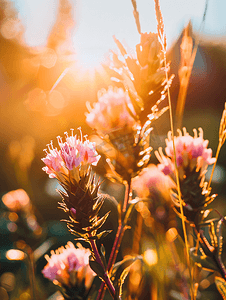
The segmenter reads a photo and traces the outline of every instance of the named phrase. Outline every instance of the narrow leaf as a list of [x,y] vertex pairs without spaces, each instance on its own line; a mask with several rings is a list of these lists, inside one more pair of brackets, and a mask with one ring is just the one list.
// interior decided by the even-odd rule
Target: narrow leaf
[[215,283],[217,288],[223,299],[224,300],[226,300],[226,282],[223,278],[219,277],[216,276],[215,279]]
[[89,259],[89,264],[91,268],[98,276],[99,277],[102,279],[104,279],[105,271],[99,263],[94,260],[93,259],[91,255]]
[[195,262],[202,267],[202,268],[212,272],[215,271],[219,271],[219,270],[216,264],[208,257],[201,256],[197,254],[197,255],[195,254],[196,248],[194,247],[190,249],[190,253],[191,257],[194,261]]

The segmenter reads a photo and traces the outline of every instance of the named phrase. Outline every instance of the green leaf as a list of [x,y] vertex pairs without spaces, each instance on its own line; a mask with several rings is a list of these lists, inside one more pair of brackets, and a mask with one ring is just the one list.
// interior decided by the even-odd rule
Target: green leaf
[[94,260],[92,256],[90,256],[89,259],[89,264],[91,268],[98,276],[99,277],[102,279],[104,279],[105,271],[99,263]]
[[215,283],[217,288],[223,299],[224,300],[226,300],[226,282],[223,278],[219,277],[216,276],[215,279]]
[[113,271],[112,275],[114,279],[115,292],[115,296],[114,300],[120,300],[121,298],[122,292],[122,288],[124,281],[127,276],[129,272],[129,270],[133,263],[139,259],[139,260],[143,260],[142,256],[136,256],[138,257],[127,258],[121,261],[114,265]]
[[207,257],[203,257],[197,254],[195,254],[196,248],[194,247],[190,249],[190,254],[192,259],[199,265],[204,269],[205,269],[212,272],[215,271],[219,271],[219,270],[216,264],[210,259],[212,258]]

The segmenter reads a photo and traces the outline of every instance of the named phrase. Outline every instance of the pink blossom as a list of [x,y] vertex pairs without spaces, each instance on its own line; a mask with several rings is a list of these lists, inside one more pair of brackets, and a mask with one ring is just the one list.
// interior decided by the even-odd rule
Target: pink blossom
[[151,194],[157,194],[155,193],[161,194],[166,196],[163,197],[167,198],[166,194],[167,194],[170,188],[175,187],[175,185],[173,181],[169,177],[164,175],[165,173],[160,170],[154,165],[150,164],[148,167],[143,169],[139,176],[135,177],[132,182],[132,186],[134,190],[140,198],[150,197]]
[[49,153],[48,154],[47,149],[43,150],[46,152],[46,157],[41,160],[47,165],[42,169],[50,176],[48,177],[52,178],[56,177],[56,172],[61,172],[63,167],[64,163],[59,151],[55,148],[54,150],[52,143],[48,146]]
[[65,136],[66,141],[64,142],[60,136],[57,137],[60,149],[54,148],[52,144],[48,145],[48,152],[46,149],[46,157],[41,160],[47,165],[43,169],[49,176],[51,178],[56,177],[61,179],[62,174],[67,175],[74,169],[76,168],[80,169],[83,166],[88,167],[88,165],[94,165],[99,161],[99,157],[95,149],[95,143],[89,142],[87,139],[83,142],[82,132],[81,135],[81,140],[73,135],[73,129],[70,137],[66,131]]
[[[208,140],[203,140],[203,130],[199,127],[199,136],[196,129],[194,129],[194,137],[190,136],[187,132],[185,128],[183,128],[183,134],[179,129],[179,136],[175,137],[175,146],[177,162],[177,166],[179,171],[180,178],[184,176],[185,169],[188,168],[191,172],[195,167],[198,172],[201,168],[201,173],[206,170],[207,166],[212,164],[215,162],[215,158],[212,158],[212,150],[207,148],[208,144]],[[166,175],[173,173],[175,169],[174,156],[173,145],[172,134],[170,131],[166,140],[166,146],[165,151],[167,156],[164,155],[160,147],[159,152],[156,151],[156,155],[160,163],[158,166],[161,171]]]
[[94,104],[93,108],[89,107],[89,112],[86,116],[86,120],[90,127],[95,128],[99,132],[103,134],[107,134],[113,130],[120,129],[124,127],[132,127],[135,125],[135,121],[128,111],[127,106],[129,107],[131,111],[135,114],[128,93],[124,91],[120,88],[114,88],[114,89],[110,87],[107,91],[103,89],[103,90],[99,91],[98,96],[98,102]]
[[76,274],[78,281],[81,282],[85,278],[85,284],[90,284],[90,280],[93,279],[96,274],[93,272],[89,266],[89,262],[90,250],[83,248],[79,243],[77,248],[75,248],[73,243],[68,242],[65,248],[61,247],[55,251],[51,251],[51,256],[46,255],[45,257],[48,262],[42,271],[43,275],[47,278],[54,282],[54,283],[62,285],[63,284],[72,287],[72,282],[70,282],[70,277],[72,273]]

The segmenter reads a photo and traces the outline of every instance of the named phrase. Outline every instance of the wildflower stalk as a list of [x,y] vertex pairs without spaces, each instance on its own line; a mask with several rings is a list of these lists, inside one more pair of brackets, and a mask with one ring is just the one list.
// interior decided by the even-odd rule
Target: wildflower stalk
[[[173,121],[172,108],[171,99],[170,95],[169,86],[167,86],[167,91],[169,106],[170,119],[170,123],[172,135],[173,138],[172,139],[173,144],[174,160],[176,176],[176,180],[178,192],[178,196],[180,205],[180,211],[181,215],[182,225],[184,236],[186,252],[187,264],[188,266],[191,283],[191,299],[193,299],[192,279],[190,266],[190,262],[189,251],[187,235],[186,231],[185,220],[183,209],[183,202],[181,196],[180,184],[176,156],[176,152],[174,134],[174,128]],[[166,67],[166,52],[164,49],[164,53],[165,69]],[[168,74],[166,69],[166,80],[168,83]]]
[[[89,241],[91,245],[93,252],[95,256],[96,261],[105,271],[105,268],[102,261],[98,250],[96,244],[95,240],[91,239]],[[114,298],[115,294],[115,289],[110,279],[107,271],[106,270],[103,278],[104,282],[107,286],[113,298]]]
[[158,31],[160,42],[161,42],[164,59],[165,74],[167,85],[167,91],[169,107],[170,119],[170,123],[172,135],[173,149],[174,155],[174,159],[176,175],[176,180],[178,192],[179,201],[180,205],[180,210],[182,222],[182,226],[184,235],[186,251],[187,263],[189,271],[191,286],[190,291],[191,289],[191,299],[194,299],[193,294],[192,283],[192,279],[190,265],[189,251],[188,242],[185,223],[185,219],[183,209],[183,204],[181,194],[179,178],[176,156],[176,152],[174,136],[174,128],[173,121],[172,106],[170,92],[169,87],[169,83],[168,85],[169,79],[167,70],[166,49],[166,39],[164,31],[164,25],[162,16],[159,3],[159,0],[155,0],[155,4],[156,16],[158,24]]
[[[114,242],[113,246],[108,263],[107,268],[107,270],[109,274],[110,275],[118,253],[119,249],[124,233],[126,229],[126,225],[128,218],[124,218],[126,217],[126,211],[128,204],[130,196],[131,190],[131,177],[126,184],[126,188],[125,195],[123,205],[122,214],[119,218],[119,224]],[[97,299],[95,300],[102,300],[104,296],[105,288],[105,284],[103,281],[102,283],[99,290]]]

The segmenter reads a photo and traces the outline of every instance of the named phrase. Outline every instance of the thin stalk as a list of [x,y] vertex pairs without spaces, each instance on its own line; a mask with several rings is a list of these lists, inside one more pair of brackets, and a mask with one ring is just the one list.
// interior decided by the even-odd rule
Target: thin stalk
[[[103,269],[104,271],[105,269],[105,268],[102,261],[97,248],[95,240],[91,239],[90,238],[90,243],[94,254],[95,256],[96,261]],[[104,277],[103,279],[109,290],[113,298],[114,298],[115,294],[115,289],[110,279],[107,271],[105,271]]]
[[111,272],[117,256],[120,244],[126,228],[126,224],[124,224],[124,218],[127,207],[129,201],[131,190],[131,178],[127,183],[126,188],[123,206],[122,213],[122,219],[119,223],[119,227],[116,236],[113,246],[108,263],[107,270]]
[[[186,231],[185,220],[183,209],[183,204],[181,194],[179,176],[178,169],[176,159],[176,152],[174,136],[174,128],[173,121],[172,106],[170,92],[168,82],[167,64],[166,61],[166,51],[165,49],[163,50],[164,54],[165,73],[167,85],[167,92],[169,105],[170,121],[171,130],[173,138],[172,140],[173,142],[174,161],[175,165],[176,175],[176,180],[178,192],[179,201],[180,205],[180,210],[182,222],[182,226],[184,235],[186,251],[187,263],[189,271],[190,279],[192,281],[191,273],[190,264],[189,251],[187,235]],[[191,283],[191,299],[195,298],[193,296],[192,282]]]
[[124,201],[123,206],[122,213],[124,214],[126,211],[130,196],[131,190],[131,178],[130,178],[127,183],[126,186]]
[[[112,269],[116,259],[119,249],[124,233],[126,229],[126,224],[123,223],[123,220],[119,219],[119,224],[114,242],[113,246],[108,263],[107,268],[108,273],[111,274]],[[131,178],[127,183],[125,193],[122,212],[123,218],[125,217],[125,214],[129,200],[131,191]],[[98,295],[96,300],[102,300],[104,296],[105,290],[105,284],[106,283],[102,282],[99,290]]]
[[28,257],[29,271],[30,287],[31,291],[31,295],[32,299],[36,300],[37,298],[36,299],[35,286],[35,278],[34,263],[33,252],[31,248],[27,244],[27,248],[26,251]]
[[214,164],[212,170],[209,182],[208,183],[207,190],[209,189],[211,184],[214,172],[218,158],[222,144],[223,143],[219,142],[216,154],[216,159]]

